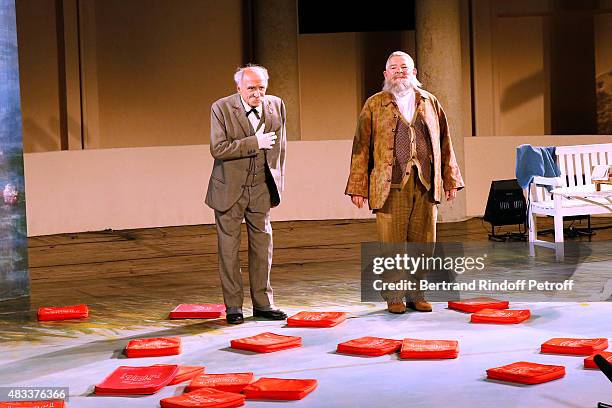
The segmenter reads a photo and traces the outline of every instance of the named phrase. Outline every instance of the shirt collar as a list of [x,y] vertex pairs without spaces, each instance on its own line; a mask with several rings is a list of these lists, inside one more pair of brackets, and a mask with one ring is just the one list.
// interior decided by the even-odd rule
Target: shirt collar
[[407,103],[411,101],[414,101],[416,97],[416,92],[414,91],[410,91],[403,96],[398,98],[399,97],[395,96],[394,97],[396,101],[397,102],[401,104],[402,103]]
[[[383,97],[381,100],[381,106],[385,106],[391,103],[396,103],[394,95],[389,92],[385,91],[383,93]],[[415,98],[417,103],[422,99],[429,99],[428,95],[419,88],[415,87],[414,89],[415,93]]]
[[[240,99],[243,106],[245,110],[245,112],[250,112],[253,107],[252,107],[245,102],[242,98],[242,96],[240,96]],[[259,116],[261,117],[262,110],[263,104],[263,100],[261,105],[253,108],[255,108]]]

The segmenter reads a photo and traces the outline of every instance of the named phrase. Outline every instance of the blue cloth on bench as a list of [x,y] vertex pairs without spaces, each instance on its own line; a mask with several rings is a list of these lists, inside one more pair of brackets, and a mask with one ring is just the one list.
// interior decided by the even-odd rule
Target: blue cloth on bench
[[[516,175],[518,183],[522,188],[527,188],[535,176],[552,177],[559,177],[561,172],[555,160],[556,146],[544,147],[535,147],[528,144],[524,144],[517,147],[516,152]],[[546,186],[548,191],[552,190],[553,186]]]

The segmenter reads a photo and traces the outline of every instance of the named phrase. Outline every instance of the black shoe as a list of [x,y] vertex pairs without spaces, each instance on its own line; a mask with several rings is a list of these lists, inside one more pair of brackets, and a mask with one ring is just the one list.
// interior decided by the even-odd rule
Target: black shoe
[[279,310],[275,310],[263,311],[255,309],[253,311],[253,316],[255,317],[259,317],[271,320],[284,320],[288,317],[287,316],[283,311]]
[[228,324],[239,324],[244,323],[244,317],[242,313],[231,313],[233,314],[228,314],[226,315],[226,319]]

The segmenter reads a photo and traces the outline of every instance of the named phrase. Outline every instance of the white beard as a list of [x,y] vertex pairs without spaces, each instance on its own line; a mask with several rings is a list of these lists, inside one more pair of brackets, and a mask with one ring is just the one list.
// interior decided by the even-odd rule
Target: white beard
[[403,97],[414,90],[412,82],[410,78],[402,79],[395,81],[385,78],[383,85],[383,90],[391,93],[395,96],[399,97]]

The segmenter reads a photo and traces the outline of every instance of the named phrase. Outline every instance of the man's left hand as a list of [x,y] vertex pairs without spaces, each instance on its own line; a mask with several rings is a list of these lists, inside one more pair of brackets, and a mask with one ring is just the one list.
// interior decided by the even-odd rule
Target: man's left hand
[[446,200],[449,201],[450,201],[456,198],[457,193],[457,189],[455,188],[453,188],[453,189],[445,191]]

